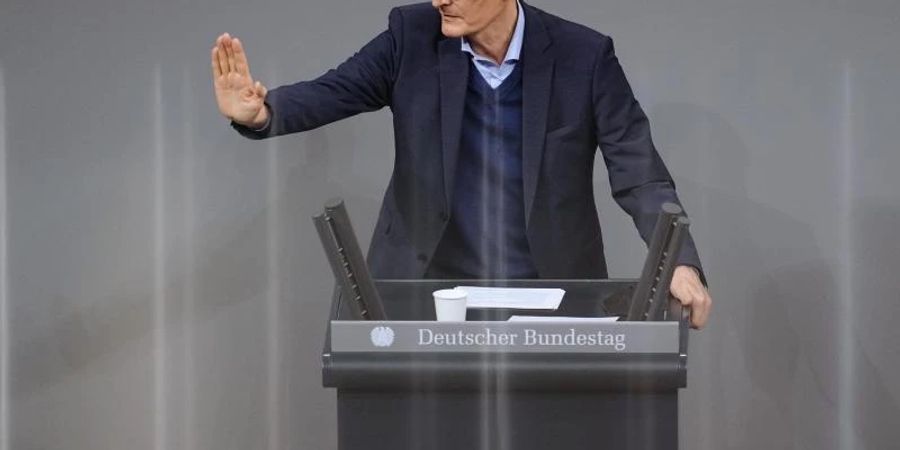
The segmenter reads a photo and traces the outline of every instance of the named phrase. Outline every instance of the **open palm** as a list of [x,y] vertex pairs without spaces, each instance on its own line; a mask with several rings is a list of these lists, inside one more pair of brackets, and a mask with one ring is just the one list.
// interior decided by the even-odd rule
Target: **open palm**
[[215,45],[211,51],[211,63],[213,75],[215,95],[220,112],[226,117],[240,124],[256,128],[262,127],[268,119],[268,112],[264,106],[264,101],[267,90],[260,82],[254,81],[250,73],[246,55],[240,41],[226,33],[218,37]]

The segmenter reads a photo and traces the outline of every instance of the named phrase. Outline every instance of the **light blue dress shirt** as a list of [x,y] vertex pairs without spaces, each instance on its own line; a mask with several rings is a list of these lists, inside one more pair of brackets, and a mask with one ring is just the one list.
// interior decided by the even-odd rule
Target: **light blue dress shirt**
[[471,55],[476,68],[483,78],[492,88],[496,89],[513,71],[520,57],[524,34],[525,20],[524,13],[521,3],[517,2],[518,9],[517,18],[517,22],[506,54],[502,64],[498,65],[492,60],[477,54],[473,49],[465,37],[461,38],[462,44],[461,50]]

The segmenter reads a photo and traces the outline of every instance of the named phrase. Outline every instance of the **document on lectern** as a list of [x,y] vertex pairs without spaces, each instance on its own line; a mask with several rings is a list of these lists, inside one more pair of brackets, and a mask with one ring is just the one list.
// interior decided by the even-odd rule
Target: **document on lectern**
[[565,293],[564,289],[548,288],[504,288],[490,287],[459,286],[455,288],[467,292],[467,308],[474,308],[531,309],[536,310],[556,310],[559,306]]
[[507,320],[510,322],[567,322],[590,323],[606,323],[618,321],[618,316],[602,317],[583,317],[561,316],[537,316],[513,315]]

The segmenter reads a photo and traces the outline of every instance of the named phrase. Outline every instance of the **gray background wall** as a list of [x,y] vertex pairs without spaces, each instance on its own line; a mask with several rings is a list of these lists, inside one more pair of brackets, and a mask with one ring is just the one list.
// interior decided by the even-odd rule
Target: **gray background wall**
[[[2,407],[0,450],[203,449],[324,449],[335,445],[335,393],[320,388],[319,357],[331,280],[309,218],[329,196],[344,196],[366,246],[392,162],[392,135],[388,110],[358,117],[308,133],[260,143],[241,140],[215,111],[207,53],[216,35],[228,31],[244,40],[255,76],[270,86],[310,78],[341,61],[384,27],[391,0],[360,0],[240,2],[3,0],[0,6],[0,214],[0,293]],[[893,323],[900,310],[900,254],[895,233],[900,225],[900,125],[900,4],[895,0],[729,0],[537,1],[533,4],[614,36],[621,61],[652,122],[657,144],[675,176],[709,275],[715,307],[709,328],[693,335],[689,382],[681,407],[683,449],[885,449],[900,446],[900,383],[900,328]],[[637,276],[644,249],[628,219],[610,200],[603,166],[598,166],[596,183],[612,276]]]

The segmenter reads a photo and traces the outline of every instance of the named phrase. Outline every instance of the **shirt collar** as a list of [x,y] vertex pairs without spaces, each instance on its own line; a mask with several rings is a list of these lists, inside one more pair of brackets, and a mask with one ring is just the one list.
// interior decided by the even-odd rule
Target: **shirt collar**
[[[517,9],[518,9],[516,25],[503,62],[515,62],[519,60],[523,43],[524,36],[525,18],[524,12],[521,3],[517,1]],[[479,60],[483,60],[490,61],[490,59],[477,54],[471,46],[466,38],[462,36],[461,43],[461,50],[471,55]]]

